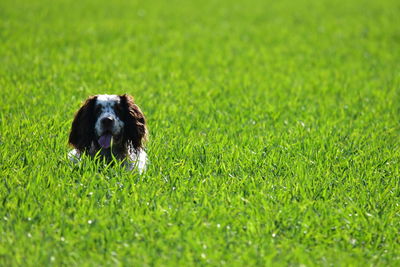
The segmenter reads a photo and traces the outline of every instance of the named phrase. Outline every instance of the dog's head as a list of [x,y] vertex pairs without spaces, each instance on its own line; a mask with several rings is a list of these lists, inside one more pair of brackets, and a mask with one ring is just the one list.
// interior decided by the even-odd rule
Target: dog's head
[[118,145],[125,145],[129,143],[136,149],[142,148],[147,134],[146,124],[144,116],[140,109],[134,102],[131,96],[125,94],[123,95],[100,95],[89,97],[75,115],[69,137],[69,143],[81,152],[89,150],[92,144],[99,148],[108,149],[112,143]]

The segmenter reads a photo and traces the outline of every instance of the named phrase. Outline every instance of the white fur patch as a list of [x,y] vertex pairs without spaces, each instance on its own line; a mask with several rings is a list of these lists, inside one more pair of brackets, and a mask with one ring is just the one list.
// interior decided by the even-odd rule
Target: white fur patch
[[[138,150],[140,151],[134,152],[130,152],[127,160],[125,163],[126,168],[131,171],[137,168],[139,173],[140,174],[141,174],[146,170],[147,166],[147,153],[142,149]],[[78,163],[80,160],[81,156],[79,152],[75,149],[74,149],[68,153],[68,158],[74,163]]]

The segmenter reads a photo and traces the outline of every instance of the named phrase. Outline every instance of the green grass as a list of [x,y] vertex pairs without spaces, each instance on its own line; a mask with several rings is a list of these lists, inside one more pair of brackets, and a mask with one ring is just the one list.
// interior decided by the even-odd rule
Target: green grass
[[[47,265],[88,266],[106,265],[157,266],[209,265],[216,266],[304,266],[400,266],[400,153],[399,149],[400,73],[400,2],[396,0],[234,1],[223,0],[217,1],[55,1],[1,0],[0,5],[0,250],[0,265],[39,266]],[[141,176],[117,167],[102,167],[87,159],[75,166],[67,160],[67,138],[74,113],[87,96],[102,93],[131,93],[147,116],[150,133],[147,149],[151,163],[147,172]]]

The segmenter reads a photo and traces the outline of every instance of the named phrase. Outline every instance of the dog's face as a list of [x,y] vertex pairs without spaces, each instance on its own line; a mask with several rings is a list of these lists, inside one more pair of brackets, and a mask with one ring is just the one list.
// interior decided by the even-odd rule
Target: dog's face
[[113,143],[120,146],[130,144],[136,149],[141,148],[146,137],[146,128],[144,116],[140,109],[134,102],[132,97],[128,95],[96,95],[98,96],[89,97],[77,113],[73,122],[69,139],[69,143],[80,151],[86,151],[90,149],[92,145],[104,149],[108,149]]
[[103,148],[109,148],[111,144],[111,141],[115,142],[119,142],[121,140],[124,128],[123,115],[123,107],[121,104],[121,100],[120,96],[112,95],[100,95],[96,97],[96,102],[94,107],[95,113],[95,133],[98,140],[99,145]]

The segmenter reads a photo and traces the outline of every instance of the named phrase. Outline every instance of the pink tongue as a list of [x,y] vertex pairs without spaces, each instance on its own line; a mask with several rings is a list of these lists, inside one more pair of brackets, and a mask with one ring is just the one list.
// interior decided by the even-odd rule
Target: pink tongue
[[101,147],[106,149],[110,147],[111,143],[112,135],[110,134],[104,134],[106,135],[102,135],[98,140],[99,143]]

